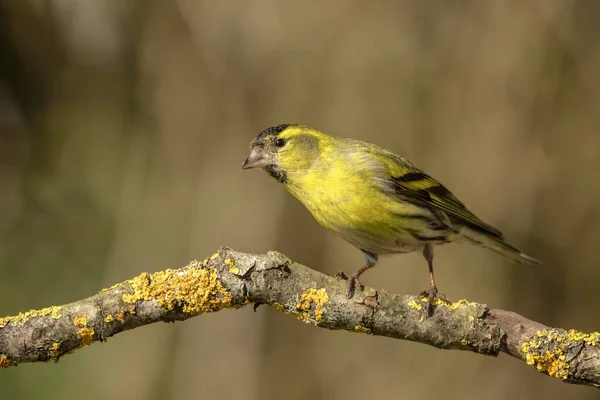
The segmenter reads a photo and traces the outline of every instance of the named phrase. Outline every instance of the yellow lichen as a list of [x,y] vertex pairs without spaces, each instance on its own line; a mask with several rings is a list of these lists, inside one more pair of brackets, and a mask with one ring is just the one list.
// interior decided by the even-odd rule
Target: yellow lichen
[[125,322],[125,318],[124,318],[126,313],[135,314],[135,308],[132,304],[128,306],[120,309],[115,315],[115,319],[120,322],[123,323]]
[[468,345],[468,341],[465,339],[461,339],[461,342],[460,342],[462,346],[466,346]]
[[3,354],[0,354],[0,368],[7,368],[15,365],[15,363],[10,360],[9,360],[7,356]]
[[235,265],[233,260],[229,258],[228,258],[224,260],[224,262],[229,268],[229,272],[235,275],[239,274],[240,272],[239,268],[236,266]]
[[593,332],[589,334],[574,330],[569,330],[567,333],[567,338],[572,341],[578,341],[580,340],[591,346],[597,346],[600,341],[600,332]]
[[565,360],[565,356],[563,353],[562,348],[558,347],[553,352],[549,351],[538,353],[532,350],[531,343],[523,343],[521,346],[521,350],[526,354],[526,363],[529,365],[534,365],[537,370],[545,372],[550,376],[559,379],[565,379],[568,377],[569,365]]
[[53,306],[37,310],[30,310],[26,312],[22,312],[15,316],[11,316],[0,318],[0,328],[5,326],[9,324],[15,325],[22,325],[34,317],[38,317],[50,315],[52,319],[57,319],[61,318],[60,310],[61,312],[62,307],[58,306]]
[[214,260],[219,257],[219,253],[215,253],[209,257],[206,258],[201,262],[196,261],[198,260],[194,260],[189,266],[198,267],[206,267],[209,263],[209,262]]
[[[330,300],[325,288],[316,289],[314,288],[309,288],[300,295],[299,300],[296,304],[296,317],[300,320],[306,322],[313,322],[317,324],[321,323],[323,320],[323,305]],[[312,310],[314,317],[310,315]]]
[[411,308],[412,308],[416,310],[422,310],[422,305],[418,303],[418,302],[413,299],[412,299],[406,304]]
[[284,306],[280,303],[276,302],[273,302],[272,304],[273,308],[274,308],[278,311],[286,312]]
[[103,293],[110,290],[114,289],[122,285],[122,283],[120,282],[116,284],[115,284],[110,287],[101,289],[99,292],[99,293]]
[[78,329],[77,334],[81,341],[82,345],[88,345],[92,343],[93,341],[94,330],[86,327],[85,327]]
[[88,327],[87,326],[87,319],[86,315],[76,316],[73,320],[73,324],[78,327],[77,334],[81,341],[81,345],[90,345],[93,341],[94,330]]
[[477,307],[477,304],[469,301],[465,299],[462,299],[455,302],[450,302],[450,301],[438,298],[434,298],[432,302],[433,305],[446,307],[452,310],[455,310],[459,308],[464,306],[473,307]]
[[535,366],[537,369],[546,373],[550,376],[560,379],[567,379],[569,375],[569,370],[570,366],[566,359],[566,354],[573,349],[582,346],[597,346],[600,342],[600,333],[594,332],[589,334],[574,330],[567,331],[549,328],[540,330],[529,340],[522,343],[520,347],[521,352],[524,354],[527,364]]
[[60,342],[54,342],[51,347],[49,361],[52,361],[57,362],[59,357]]
[[107,315],[104,319],[105,322],[108,323],[112,322],[113,320],[113,316],[109,314],[110,315]]
[[184,313],[195,315],[219,310],[231,306],[232,296],[221,284],[216,270],[212,269],[207,270],[198,268],[194,266],[189,266],[181,270],[173,270],[169,269],[151,274],[143,273],[137,277],[128,281],[134,292],[121,296],[124,302],[133,304],[141,300],[150,301],[154,300],[162,308],[169,310],[181,308]]
[[541,330],[536,332],[536,336],[541,338],[547,336],[548,334],[548,333],[547,329],[543,329]]
[[73,319],[73,324],[76,326],[83,327],[87,326],[87,318],[85,315],[81,315],[76,317]]
[[359,324],[354,326],[354,332],[357,332],[370,334],[371,332],[372,331],[368,328],[362,325]]

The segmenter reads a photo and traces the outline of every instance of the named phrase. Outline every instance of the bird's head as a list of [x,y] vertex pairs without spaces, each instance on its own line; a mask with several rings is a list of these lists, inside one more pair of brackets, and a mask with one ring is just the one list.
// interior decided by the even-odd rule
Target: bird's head
[[305,126],[290,124],[283,124],[268,128],[259,133],[252,141],[250,145],[250,154],[243,164],[241,169],[262,168],[281,183],[287,183],[289,174],[302,173],[307,171],[319,156],[319,144],[326,135]]

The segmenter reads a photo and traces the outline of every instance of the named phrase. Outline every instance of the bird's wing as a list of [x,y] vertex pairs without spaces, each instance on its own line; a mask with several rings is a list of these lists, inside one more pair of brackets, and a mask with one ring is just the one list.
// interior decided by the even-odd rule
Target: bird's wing
[[412,202],[419,205],[444,212],[450,219],[468,226],[473,229],[486,233],[498,238],[504,237],[501,232],[480,219],[467,209],[464,204],[445,187],[436,180],[409,162],[397,156],[389,154],[386,161],[387,178],[385,184],[399,200]]

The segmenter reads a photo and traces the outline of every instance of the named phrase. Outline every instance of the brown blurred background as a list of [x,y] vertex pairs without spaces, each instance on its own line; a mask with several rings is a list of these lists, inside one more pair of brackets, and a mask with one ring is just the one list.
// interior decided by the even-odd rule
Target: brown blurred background
[[[281,185],[258,171],[240,172],[251,138],[265,127],[281,123],[303,123],[331,133],[375,142],[409,158],[450,187],[475,213],[503,230],[511,241],[547,264],[544,268],[511,265],[486,250],[456,244],[437,249],[437,282],[451,299],[465,298],[513,310],[550,325],[587,330],[600,329],[597,246],[600,235],[600,3],[593,0],[496,1],[299,1],[3,0],[0,11],[0,315],[73,301],[138,273],[185,265],[190,259],[209,257],[221,244],[254,254],[273,249],[328,273],[359,268],[363,255],[321,228]],[[447,352],[408,342],[318,329],[267,308],[247,309],[199,317],[182,323],[154,325],[128,332],[64,358],[57,364],[29,364],[0,372],[1,399],[247,399],[462,398],[467,399],[600,398],[596,390],[559,383],[506,356],[490,358],[464,352]],[[386,258],[362,282],[402,293],[416,293],[428,285],[426,266],[419,254]]]

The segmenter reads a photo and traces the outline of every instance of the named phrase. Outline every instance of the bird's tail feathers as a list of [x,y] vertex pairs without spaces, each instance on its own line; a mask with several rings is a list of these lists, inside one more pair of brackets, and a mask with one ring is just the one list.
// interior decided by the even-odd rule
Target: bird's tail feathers
[[493,236],[486,233],[482,233],[470,228],[465,228],[462,232],[463,237],[466,241],[486,248],[516,263],[523,264],[542,265],[542,262],[522,252],[522,251],[506,242],[502,236]]

